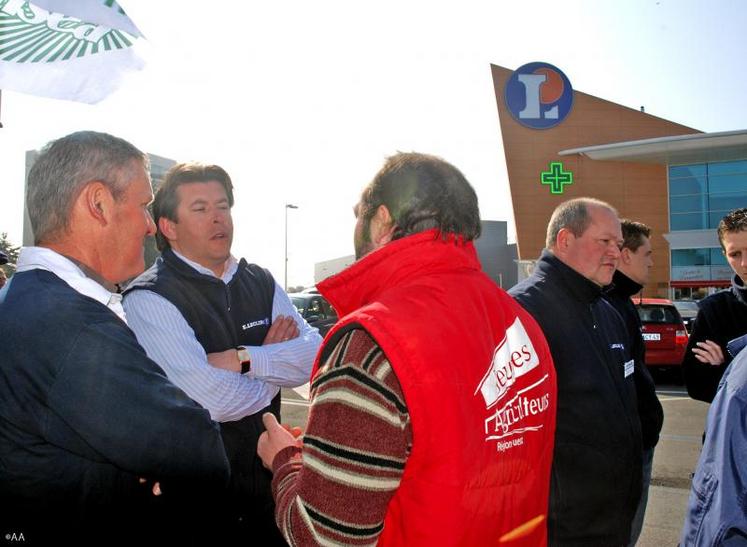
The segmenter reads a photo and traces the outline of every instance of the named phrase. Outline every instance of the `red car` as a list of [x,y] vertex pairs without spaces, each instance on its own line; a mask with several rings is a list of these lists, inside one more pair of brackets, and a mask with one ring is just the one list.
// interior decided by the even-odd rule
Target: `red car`
[[642,332],[646,347],[646,366],[651,367],[679,367],[683,359],[688,341],[688,334],[681,316],[671,300],[652,298],[635,298],[634,302],[643,326]]

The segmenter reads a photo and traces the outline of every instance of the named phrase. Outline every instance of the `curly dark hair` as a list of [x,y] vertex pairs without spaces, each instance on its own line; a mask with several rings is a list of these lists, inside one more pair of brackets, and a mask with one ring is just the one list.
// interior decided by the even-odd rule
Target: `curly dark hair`
[[392,240],[435,228],[443,235],[454,234],[467,242],[479,237],[481,230],[480,216],[477,195],[465,177],[457,168],[440,158],[426,154],[401,152],[388,158],[382,168],[362,193],[357,213],[367,225],[380,205],[385,205],[391,214],[395,227]]
[[718,225],[717,232],[720,244],[723,251],[725,252],[724,242],[723,239],[726,232],[738,232],[747,230],[747,208],[740,208],[732,211],[722,218]]

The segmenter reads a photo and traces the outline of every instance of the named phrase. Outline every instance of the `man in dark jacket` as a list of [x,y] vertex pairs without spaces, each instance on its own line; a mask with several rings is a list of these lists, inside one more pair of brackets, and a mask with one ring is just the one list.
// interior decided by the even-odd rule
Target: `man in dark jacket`
[[[231,468],[231,482],[219,505],[205,503],[215,514],[213,525],[222,534],[212,540],[222,545],[245,545],[248,537],[262,547],[286,546],[273,519],[274,504],[270,486],[271,476],[256,456],[256,444],[262,429],[261,410],[266,409],[280,415],[280,387],[296,387],[308,382],[314,358],[321,342],[318,332],[301,318],[287,295],[266,269],[232,256],[233,224],[231,209],[234,203],[233,184],[228,173],[219,166],[191,162],[174,165],[167,173],[155,196],[153,210],[157,227],[156,240],[162,255],[151,268],[131,283],[126,290],[123,305],[132,329],[149,356],[160,365],[172,381],[211,413],[212,418],[221,423],[221,432]],[[164,495],[163,504],[171,505],[175,498]]]
[[651,477],[654,452],[663,423],[663,409],[656,395],[655,384],[645,364],[645,345],[641,334],[642,328],[641,322],[631,296],[640,293],[650,276],[650,270],[653,264],[649,227],[639,222],[623,219],[621,223],[623,238],[620,262],[613,278],[613,284],[605,289],[605,297],[615,308],[625,322],[630,338],[631,352],[635,360],[635,370],[634,377],[642,435],[643,455],[643,484],[641,497],[633,524],[629,545],[634,546],[641,532],[647,503],[648,491]]
[[733,210],[720,221],[717,231],[722,250],[734,273],[730,289],[718,292],[701,301],[682,365],[685,383],[691,398],[711,403],[714,397],[721,379],[733,356],[727,350],[728,341],[747,333],[747,288],[744,283],[747,278],[747,208]]
[[509,291],[538,321],[548,340],[558,377],[558,412],[550,496],[549,527],[550,544],[597,547],[627,545],[641,492],[641,430],[637,407],[634,380],[634,361],[629,346],[629,337],[622,318],[602,296],[602,288],[610,284],[619,260],[622,235],[617,212],[608,204],[589,197],[566,201],[556,208],[548,224],[546,246],[532,275]]
[[[198,539],[188,535],[197,515],[190,513],[190,489],[210,492],[224,487],[230,475],[219,427],[206,411],[169,381],[159,366],[148,358],[128,325],[115,285],[140,273],[144,268],[143,239],[156,231],[147,207],[152,198],[147,156],[126,141],[106,134],[86,131],[62,137],[43,150],[27,177],[27,205],[36,245],[22,249],[12,283],[0,308],[0,338],[3,350],[0,366],[0,502],[3,530],[36,545],[51,545],[67,539],[77,544],[142,543]],[[151,494],[150,483],[142,479],[161,481],[163,491],[179,489],[183,512],[179,523],[161,521],[160,498]]]

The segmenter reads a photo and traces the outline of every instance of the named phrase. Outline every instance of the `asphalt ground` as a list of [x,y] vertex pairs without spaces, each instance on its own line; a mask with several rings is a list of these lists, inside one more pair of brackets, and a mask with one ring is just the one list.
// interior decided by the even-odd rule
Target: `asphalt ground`
[[695,470],[702,445],[702,437],[709,405],[689,398],[683,386],[659,384],[656,389],[664,410],[664,423],[659,443],[655,451],[651,486],[649,492],[649,499],[642,533],[638,545],[643,547],[674,546],[678,544],[684,520],[691,484],[691,475]]
[[[655,547],[674,546],[678,544],[688,500],[691,478],[699,457],[708,404],[689,399],[683,386],[671,383],[657,383],[657,392],[664,409],[664,425],[655,453],[649,499],[642,533],[637,545],[641,547]],[[282,391],[282,422],[305,428],[309,405],[304,397],[309,395],[302,389],[300,394],[293,390]]]

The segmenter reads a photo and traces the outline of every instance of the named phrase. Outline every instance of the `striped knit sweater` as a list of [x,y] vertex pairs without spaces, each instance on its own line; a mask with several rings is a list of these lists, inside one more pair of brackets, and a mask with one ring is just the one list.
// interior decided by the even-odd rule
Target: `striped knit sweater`
[[398,487],[412,443],[411,426],[400,385],[384,353],[365,330],[355,329],[346,333],[320,368],[312,384],[312,400],[306,432],[303,437],[303,449],[290,447],[278,453],[273,463],[273,491],[276,502],[276,521],[287,542],[293,546],[324,545],[375,545],[382,530],[388,503]]

